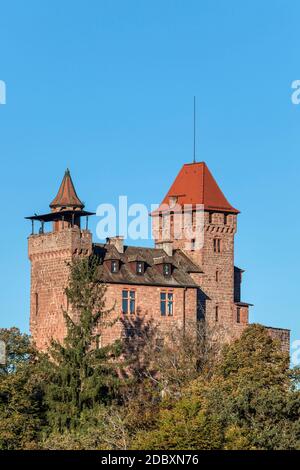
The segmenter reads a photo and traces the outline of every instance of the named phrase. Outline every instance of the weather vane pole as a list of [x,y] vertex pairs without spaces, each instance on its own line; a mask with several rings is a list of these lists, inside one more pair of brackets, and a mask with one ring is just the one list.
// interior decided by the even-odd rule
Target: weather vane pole
[[196,163],[196,98],[194,95],[194,140],[193,157],[193,163]]

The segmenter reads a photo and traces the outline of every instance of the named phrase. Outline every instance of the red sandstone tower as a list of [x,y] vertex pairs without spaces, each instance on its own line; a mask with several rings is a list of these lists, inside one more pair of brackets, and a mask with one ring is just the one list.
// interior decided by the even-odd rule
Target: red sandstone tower
[[[28,253],[31,264],[30,326],[31,333],[38,349],[45,350],[52,338],[61,340],[65,335],[65,324],[63,316],[63,309],[68,309],[66,297],[64,292],[68,282],[68,268],[67,263],[77,254],[90,254],[92,250],[92,238],[91,233],[88,229],[82,230],[80,226],[81,217],[93,214],[83,210],[84,206],[77,195],[68,169],[63,179],[57,195],[50,205],[51,213],[38,216],[28,217],[32,222],[32,233],[28,240]],[[38,235],[34,233],[35,220],[41,223]],[[48,222],[52,224],[52,230],[47,233],[43,230]]]
[[[160,217],[160,222],[156,221],[155,240],[156,246],[160,246],[167,236],[175,249],[180,249],[198,265],[202,268],[202,273],[192,274],[193,278],[200,288],[198,294],[198,317],[203,316],[211,324],[217,323],[223,327],[231,337],[238,336],[248,323],[248,308],[250,304],[242,302],[240,298],[241,270],[234,266],[234,238],[237,228],[237,216],[239,212],[227,200],[204,162],[185,164],[180,171],[164,199],[162,204],[170,207],[171,227],[170,233],[164,234],[162,219],[163,205],[154,214],[154,218]],[[197,216],[197,210],[202,212],[203,223],[201,229],[202,243],[199,248],[192,240],[185,237],[177,240],[174,236],[174,222],[177,211],[181,212],[185,206],[190,208],[192,228],[197,237],[195,223]]]

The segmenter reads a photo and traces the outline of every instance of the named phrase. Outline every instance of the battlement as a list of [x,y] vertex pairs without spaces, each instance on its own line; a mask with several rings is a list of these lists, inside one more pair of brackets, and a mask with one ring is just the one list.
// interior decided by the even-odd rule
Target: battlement
[[88,230],[81,230],[79,227],[76,226],[59,231],[32,235],[28,239],[28,255],[30,260],[59,254],[60,253],[73,256],[71,255],[81,254],[88,255],[92,253],[92,233]]

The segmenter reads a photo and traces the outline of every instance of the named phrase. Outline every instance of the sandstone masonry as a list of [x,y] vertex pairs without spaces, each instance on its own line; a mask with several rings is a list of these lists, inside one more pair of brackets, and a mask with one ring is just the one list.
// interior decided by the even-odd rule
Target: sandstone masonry
[[[124,319],[135,325],[150,319],[158,325],[162,336],[174,325],[184,329],[187,324],[194,325],[203,318],[209,326],[220,326],[224,332],[223,342],[238,338],[249,322],[249,304],[241,301],[241,283],[243,270],[234,265],[234,239],[237,229],[238,210],[231,206],[219,188],[204,162],[184,165],[164,199],[163,205],[169,205],[170,229],[166,237],[164,230],[164,213],[160,208],[152,214],[155,248],[148,248],[124,246],[122,237],[115,237],[102,244],[93,244],[91,231],[81,228],[81,219],[94,214],[84,210],[84,205],[77,196],[70,173],[67,169],[56,198],[50,203],[51,213],[29,217],[33,224],[37,221],[41,223],[40,233],[31,235],[28,240],[28,252],[31,263],[31,288],[30,325],[31,333],[38,349],[46,350],[52,338],[63,341],[66,333],[63,311],[69,309],[65,292],[69,277],[68,263],[76,256],[88,256],[95,252],[99,258],[99,281],[106,285],[106,307],[113,309],[112,316],[116,320],[111,327],[104,328],[101,332],[101,344],[108,344],[121,337],[130,334],[124,326]],[[203,244],[201,248],[194,247],[192,240],[176,239],[172,209],[175,201],[177,209],[188,203],[191,207],[193,225],[200,204],[204,211]],[[284,350],[289,350],[289,330],[268,327],[269,334],[280,341]],[[52,222],[52,231],[46,234],[43,227],[46,222]]]

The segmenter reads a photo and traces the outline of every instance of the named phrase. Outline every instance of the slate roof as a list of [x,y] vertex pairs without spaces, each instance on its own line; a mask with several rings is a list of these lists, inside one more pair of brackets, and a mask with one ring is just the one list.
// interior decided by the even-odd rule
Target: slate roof
[[[190,273],[202,273],[201,268],[194,263],[180,250],[175,250],[173,256],[169,257],[163,249],[128,246],[124,246],[124,253],[119,253],[113,244],[94,244],[93,247],[94,254],[98,255],[100,260],[99,271],[99,280],[104,283],[110,284],[110,283],[172,287],[198,287],[190,275]],[[162,262],[171,263],[173,267],[171,276],[166,278],[157,266]],[[145,270],[142,275],[136,274],[132,267],[131,262],[141,260],[145,262]],[[116,259],[120,261],[120,270],[116,273],[112,273],[108,265],[102,261]]]

